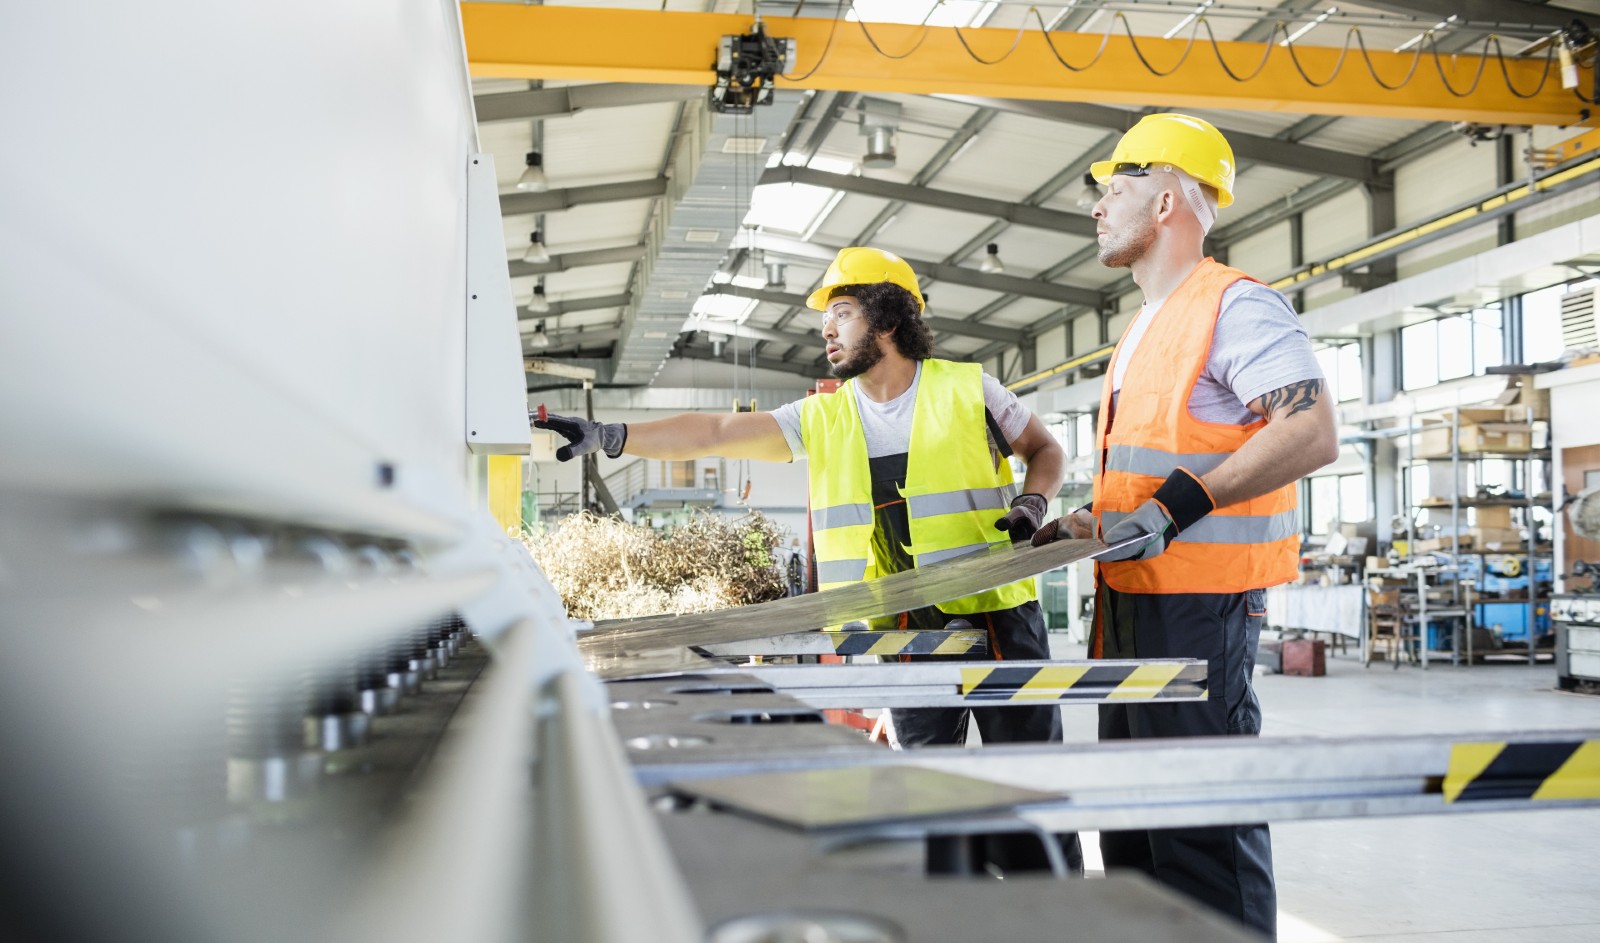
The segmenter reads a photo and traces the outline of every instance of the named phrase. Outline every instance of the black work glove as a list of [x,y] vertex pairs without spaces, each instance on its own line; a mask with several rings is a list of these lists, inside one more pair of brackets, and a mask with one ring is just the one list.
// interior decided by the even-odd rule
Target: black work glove
[[1044,516],[1048,510],[1048,502],[1043,496],[1035,493],[1024,493],[1012,500],[1008,513],[997,520],[994,525],[997,530],[1008,531],[1013,544],[1030,539],[1039,528]]
[[1150,499],[1141,504],[1133,513],[1105,531],[1102,539],[1108,546],[1143,537],[1142,541],[1096,556],[1101,561],[1148,560],[1160,555],[1177,535],[1200,520],[1215,508],[1211,496],[1197,476],[1180,467],[1171,474]]
[[[1033,546],[1040,546],[1063,539],[1085,539],[1093,537],[1095,523],[1091,513],[1092,503],[1083,506],[1064,516],[1051,520],[1039,528],[1033,536],[1031,541]],[[1074,522],[1078,529],[1084,530],[1084,534],[1080,537],[1074,528]]]
[[627,426],[622,423],[604,423],[577,417],[570,417],[548,413],[542,404],[536,412],[529,415],[534,427],[555,432],[567,440],[569,444],[559,447],[555,453],[558,461],[565,462],[575,457],[601,450],[609,457],[616,458],[621,455],[627,436]]

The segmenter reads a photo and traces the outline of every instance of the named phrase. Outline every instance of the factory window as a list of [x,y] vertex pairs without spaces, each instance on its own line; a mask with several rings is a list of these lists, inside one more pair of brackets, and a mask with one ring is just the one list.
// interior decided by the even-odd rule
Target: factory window
[[[809,239],[846,194],[831,188],[799,183],[778,183],[757,186],[751,192],[750,207],[743,221],[744,226],[778,231]],[[853,171],[855,162],[819,155],[810,159],[809,168],[830,173],[845,174]]]
[[1365,472],[1352,474],[1313,476],[1307,480],[1307,520],[1312,535],[1327,535],[1340,523],[1353,523],[1367,520],[1370,516]]
[[1360,343],[1352,342],[1323,348],[1315,352],[1334,402],[1359,401],[1363,396],[1363,382]]
[[1445,381],[1484,373],[1487,368],[1503,363],[1502,319],[1499,303],[1464,314],[1437,318],[1403,328],[1400,333],[1402,361],[1402,387],[1409,390],[1432,386]]

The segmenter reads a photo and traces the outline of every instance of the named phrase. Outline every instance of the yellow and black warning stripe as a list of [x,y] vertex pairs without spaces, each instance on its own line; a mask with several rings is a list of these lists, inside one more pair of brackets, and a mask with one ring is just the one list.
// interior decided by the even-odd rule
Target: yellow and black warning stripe
[[1127,701],[1202,697],[1206,693],[1207,671],[1205,663],[1150,662],[1141,664],[1078,665],[1023,665],[962,668],[961,694],[972,701],[1051,701],[1090,700]]
[[1459,743],[1452,746],[1448,769],[1443,781],[1443,794],[1447,803],[1501,800],[1529,800],[1600,799],[1600,739],[1522,743],[1502,741]]
[[949,631],[857,631],[833,633],[835,653],[839,655],[956,655],[981,654],[987,650],[987,640],[984,632],[973,630]]

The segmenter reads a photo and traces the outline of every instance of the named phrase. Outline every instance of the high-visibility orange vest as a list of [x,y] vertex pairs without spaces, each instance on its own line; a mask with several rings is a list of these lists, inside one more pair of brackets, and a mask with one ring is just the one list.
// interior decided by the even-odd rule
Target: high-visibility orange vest
[[[1102,534],[1150,498],[1171,473],[1180,466],[1199,476],[1211,472],[1267,424],[1261,419],[1242,425],[1206,422],[1191,416],[1188,401],[1207,361],[1225,289],[1248,275],[1208,258],[1201,262],[1156,313],[1126,366],[1112,417],[1113,369],[1106,371],[1098,431],[1100,466],[1095,477],[1093,510]],[[1291,581],[1297,577],[1300,534],[1296,484],[1291,483],[1261,496],[1215,510],[1175,538],[1162,554],[1150,560],[1099,563],[1098,576],[1117,591],[1154,594],[1243,592]],[[1113,365],[1121,358],[1126,332],[1114,355]]]

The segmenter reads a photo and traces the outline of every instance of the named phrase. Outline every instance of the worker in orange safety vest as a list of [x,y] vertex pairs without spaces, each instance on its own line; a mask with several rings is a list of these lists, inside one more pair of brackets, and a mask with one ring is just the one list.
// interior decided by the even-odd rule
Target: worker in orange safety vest
[[[1098,423],[1098,457],[1091,504],[1041,527],[1033,542],[1098,536],[1116,548],[1098,558],[1092,658],[1207,658],[1210,698],[1203,704],[1102,705],[1099,709],[1100,740],[1259,734],[1262,714],[1250,681],[1265,610],[1265,588],[1296,579],[1301,527],[1296,498],[1297,480],[1337,458],[1336,418],[1308,337],[1287,298],[1243,273],[1204,256],[1203,241],[1219,210],[1233,202],[1235,164],[1227,139],[1208,122],[1177,113],[1143,117],[1090,172],[1107,189],[1093,209],[1101,264],[1130,269],[1143,305],[1124,333],[1106,370]],[[1276,902],[1268,827],[1260,825],[1101,833],[1105,867],[1137,869],[1261,932],[1275,937]]]

